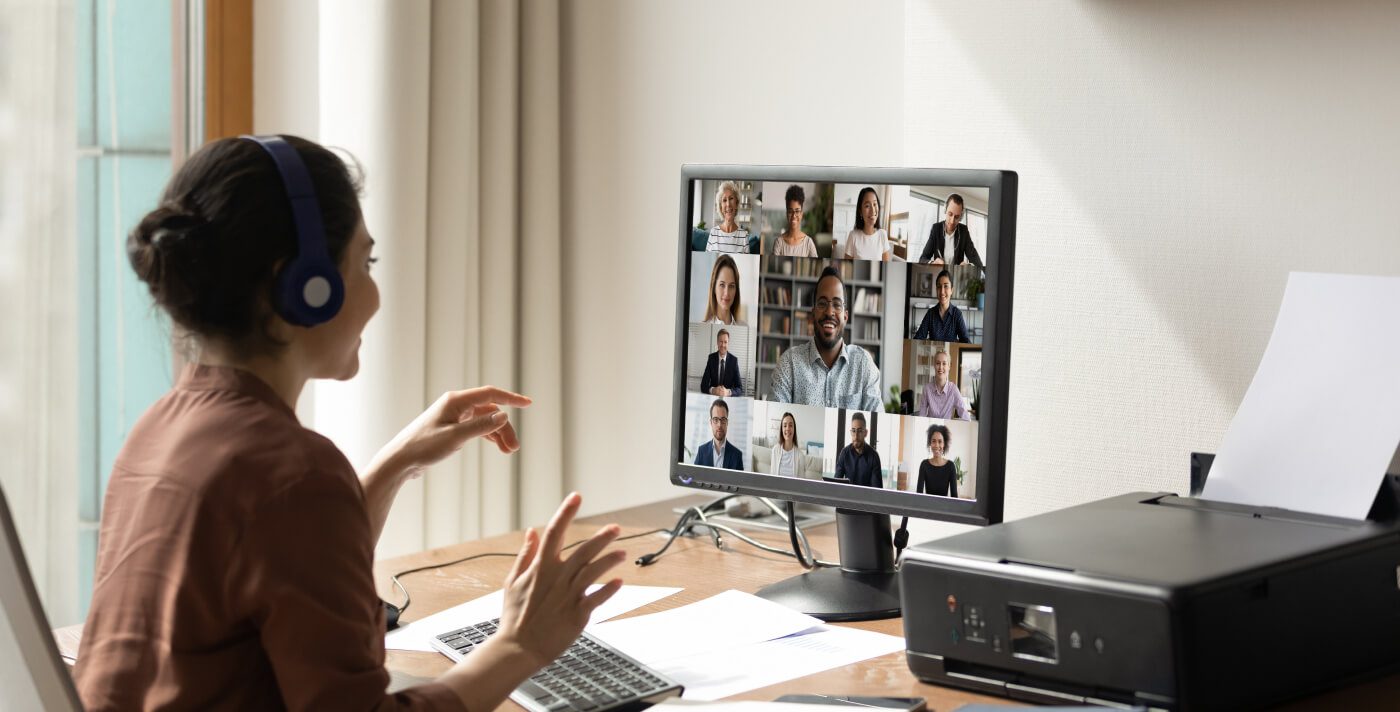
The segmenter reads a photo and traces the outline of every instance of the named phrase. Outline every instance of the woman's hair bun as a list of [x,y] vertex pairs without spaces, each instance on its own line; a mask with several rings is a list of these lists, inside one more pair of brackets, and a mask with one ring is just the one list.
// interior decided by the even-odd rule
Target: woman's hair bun
[[172,278],[185,284],[193,266],[189,263],[192,257],[191,243],[197,240],[197,233],[208,223],[199,216],[177,204],[165,203],[147,215],[129,235],[127,247],[129,260],[137,276],[148,285],[157,302],[169,307],[184,303],[188,297],[185,285],[171,284]]

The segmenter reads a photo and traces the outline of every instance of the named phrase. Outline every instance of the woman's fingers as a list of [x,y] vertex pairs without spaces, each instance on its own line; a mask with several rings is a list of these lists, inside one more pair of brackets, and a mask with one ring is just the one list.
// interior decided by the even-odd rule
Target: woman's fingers
[[469,439],[490,435],[509,425],[508,417],[503,411],[468,420],[452,426],[453,432],[456,437],[458,446]]
[[627,557],[626,552],[622,550],[615,550],[593,560],[582,567],[574,578],[574,587],[581,592],[607,572],[624,562]]
[[517,451],[520,447],[520,443],[513,425],[508,421],[497,430],[488,435],[488,439],[495,443],[501,452],[507,454]]
[[505,586],[509,588],[516,579],[528,569],[537,552],[538,536],[534,528],[528,528],[525,533],[521,549],[514,562],[505,582]]
[[615,524],[609,524],[601,529],[575,549],[564,563],[565,575],[574,575],[587,564],[593,560],[611,543],[620,535],[620,527]]
[[565,532],[577,512],[581,502],[581,496],[575,492],[567,496],[557,510],[546,527],[541,548],[541,553],[550,564],[557,561],[562,547],[562,543]]
[[532,403],[532,399],[523,395],[492,386],[485,386],[459,391],[452,391],[445,394],[446,402],[443,407],[449,416],[458,416],[462,413],[469,412],[474,408],[492,404],[499,406],[518,407],[527,407]]
[[613,579],[595,591],[584,596],[579,604],[586,616],[590,616],[601,604],[605,602],[618,592],[622,585],[622,579]]

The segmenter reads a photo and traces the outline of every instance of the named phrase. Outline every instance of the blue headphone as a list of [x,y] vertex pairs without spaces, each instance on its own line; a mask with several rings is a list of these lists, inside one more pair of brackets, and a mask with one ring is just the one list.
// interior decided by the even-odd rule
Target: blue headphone
[[275,278],[274,308],[281,317],[292,324],[309,327],[329,321],[337,314],[344,301],[344,286],[339,270],[330,257],[316,193],[305,166],[296,150],[281,136],[258,136],[244,135],[239,137],[260,145],[272,158],[281,176],[292,213],[298,248],[296,256],[282,267]]

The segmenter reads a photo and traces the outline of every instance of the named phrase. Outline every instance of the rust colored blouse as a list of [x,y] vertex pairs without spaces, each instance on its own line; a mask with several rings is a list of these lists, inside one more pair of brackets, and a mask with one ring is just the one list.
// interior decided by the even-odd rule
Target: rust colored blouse
[[94,591],[73,675],[87,710],[146,709],[213,710],[338,710],[463,709],[460,699],[448,687],[435,683],[387,695],[383,611],[372,579],[373,541],[363,493],[353,467],[329,440],[305,428],[269,386],[250,373],[230,368],[189,366],[174,388],[139,418],[116,459],[104,502]]

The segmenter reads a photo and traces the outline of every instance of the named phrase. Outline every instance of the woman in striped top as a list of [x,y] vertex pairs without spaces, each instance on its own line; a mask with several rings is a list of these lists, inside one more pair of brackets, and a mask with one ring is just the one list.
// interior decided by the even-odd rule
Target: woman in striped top
[[711,228],[706,249],[710,252],[745,253],[749,252],[749,235],[747,229],[738,226],[736,220],[740,197],[739,186],[732,181],[725,181],[717,188],[715,196],[715,215],[718,223]]

